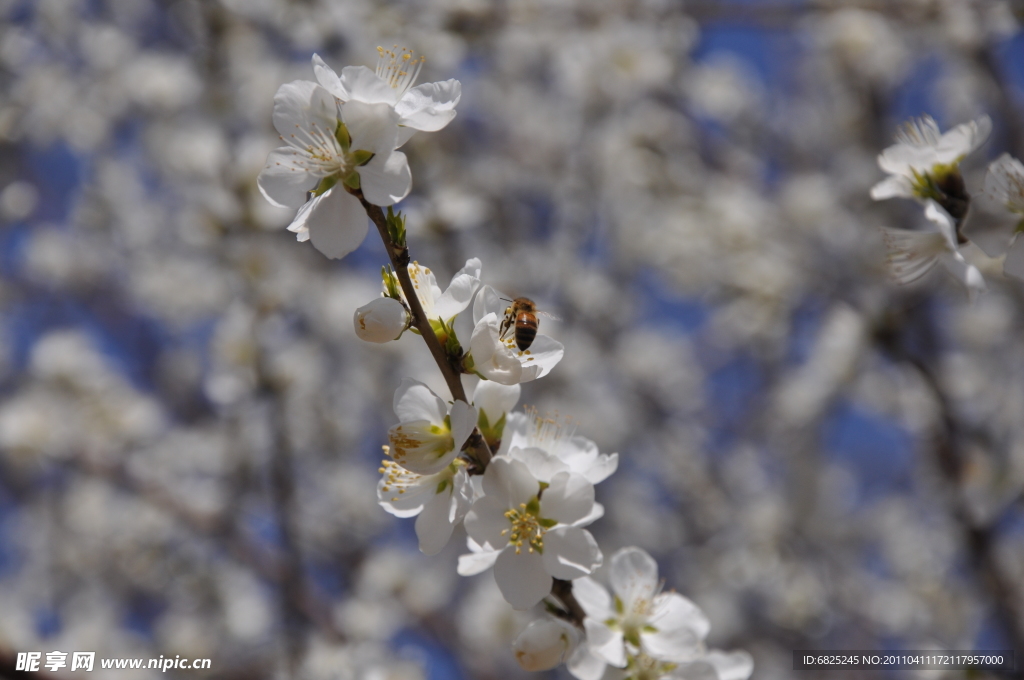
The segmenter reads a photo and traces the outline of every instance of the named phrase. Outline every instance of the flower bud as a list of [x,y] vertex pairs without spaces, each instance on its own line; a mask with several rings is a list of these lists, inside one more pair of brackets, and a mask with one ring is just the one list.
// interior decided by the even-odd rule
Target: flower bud
[[513,650],[516,658],[522,668],[527,671],[541,671],[555,668],[569,657],[578,639],[576,631],[571,624],[554,618],[536,619],[528,625],[513,643]]
[[398,338],[408,325],[408,314],[402,303],[392,298],[379,298],[357,309],[354,316],[354,325],[357,336],[363,340],[376,343],[384,343]]

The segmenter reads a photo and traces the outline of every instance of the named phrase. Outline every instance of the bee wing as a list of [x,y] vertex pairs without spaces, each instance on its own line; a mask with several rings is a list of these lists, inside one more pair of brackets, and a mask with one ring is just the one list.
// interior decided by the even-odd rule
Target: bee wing
[[562,321],[563,319],[559,316],[558,316],[546,311],[538,311],[535,313],[539,315],[554,321]]

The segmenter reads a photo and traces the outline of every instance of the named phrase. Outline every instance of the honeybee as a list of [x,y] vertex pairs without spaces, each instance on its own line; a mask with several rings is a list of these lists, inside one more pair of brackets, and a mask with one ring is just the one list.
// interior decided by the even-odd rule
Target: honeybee
[[513,303],[506,309],[504,319],[501,325],[500,339],[504,339],[510,329],[514,329],[514,339],[520,351],[525,351],[531,346],[538,332],[538,315],[553,317],[545,312],[538,311],[536,305],[531,299],[524,297],[519,297],[509,302]]

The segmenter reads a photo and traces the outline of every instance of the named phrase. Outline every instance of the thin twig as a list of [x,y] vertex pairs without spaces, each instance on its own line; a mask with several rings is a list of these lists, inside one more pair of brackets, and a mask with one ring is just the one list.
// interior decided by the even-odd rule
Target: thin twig
[[[360,190],[350,192],[359,199],[369,217],[376,227],[388,253],[392,265],[406,298],[412,318],[412,325],[419,330],[445,380],[454,399],[470,403],[461,382],[460,373],[453,365],[444,349],[441,345],[421,305],[418,294],[407,271],[411,258],[407,246],[402,246],[392,243],[388,232],[387,221],[383,211],[379,206],[369,203]],[[478,430],[474,430],[464,448],[475,460],[479,465],[472,471],[480,475],[492,459],[492,454],[486,442]]]

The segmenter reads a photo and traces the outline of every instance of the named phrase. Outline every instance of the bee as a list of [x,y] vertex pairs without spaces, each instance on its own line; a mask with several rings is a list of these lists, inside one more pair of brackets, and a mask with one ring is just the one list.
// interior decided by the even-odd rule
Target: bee
[[504,339],[510,329],[514,329],[514,339],[520,351],[525,351],[531,346],[538,332],[538,314],[547,316],[551,315],[538,311],[536,305],[531,299],[524,297],[519,297],[509,302],[513,303],[506,309],[504,320],[501,325],[500,339]]

